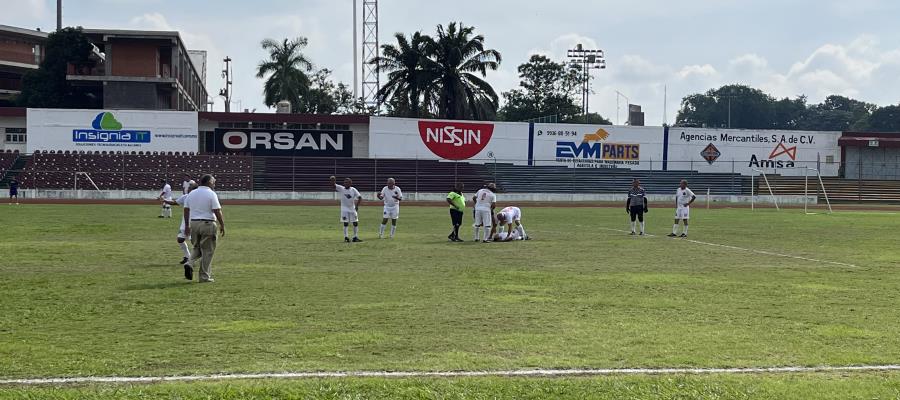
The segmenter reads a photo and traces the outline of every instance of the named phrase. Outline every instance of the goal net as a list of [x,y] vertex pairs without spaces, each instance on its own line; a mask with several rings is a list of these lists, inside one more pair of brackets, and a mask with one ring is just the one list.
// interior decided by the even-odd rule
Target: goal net
[[751,209],[775,207],[779,211],[786,206],[797,209],[801,204],[805,214],[813,214],[819,210],[832,213],[832,209],[829,197],[819,170],[811,167],[797,167],[789,174],[778,175],[774,174],[767,174],[765,170],[753,169],[755,174],[751,176]]

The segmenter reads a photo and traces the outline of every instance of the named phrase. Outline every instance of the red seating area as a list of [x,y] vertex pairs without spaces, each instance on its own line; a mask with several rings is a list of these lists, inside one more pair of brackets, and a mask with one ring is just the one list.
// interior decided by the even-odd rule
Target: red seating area
[[12,166],[19,154],[17,151],[15,152],[8,150],[5,152],[0,152],[0,178],[2,178],[7,170],[9,170]]
[[[183,175],[187,174],[194,178],[206,173],[211,173],[217,177],[217,190],[250,190],[252,186],[252,161],[250,157],[238,155],[190,155],[186,153],[139,153],[103,152],[84,153],[80,152],[38,152],[32,155],[19,179],[26,188],[54,189],[93,188],[90,179],[100,190],[156,190],[160,188],[162,180],[168,180],[177,191],[183,179]],[[78,174],[80,171],[88,175]]]
[[468,190],[476,190],[494,178],[491,166],[464,162],[445,162],[433,160],[385,159],[380,160],[368,159],[329,159],[273,157],[265,159],[261,169],[256,175],[256,190],[298,191],[329,191],[327,179],[331,174],[341,180],[345,177],[352,177],[355,187],[362,191],[379,191],[389,177],[393,177],[403,189],[412,192],[449,192],[455,181],[463,182]]

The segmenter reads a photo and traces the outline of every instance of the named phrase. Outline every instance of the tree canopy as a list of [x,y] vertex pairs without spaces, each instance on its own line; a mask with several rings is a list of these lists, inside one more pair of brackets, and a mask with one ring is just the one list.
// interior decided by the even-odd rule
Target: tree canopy
[[102,99],[88,88],[71,85],[66,78],[70,65],[76,72],[94,67],[95,63],[91,58],[93,46],[83,32],[81,27],[67,27],[48,35],[44,57],[37,70],[30,71],[24,75],[22,92],[18,95],[17,102],[20,106],[36,108],[99,108],[102,103]]

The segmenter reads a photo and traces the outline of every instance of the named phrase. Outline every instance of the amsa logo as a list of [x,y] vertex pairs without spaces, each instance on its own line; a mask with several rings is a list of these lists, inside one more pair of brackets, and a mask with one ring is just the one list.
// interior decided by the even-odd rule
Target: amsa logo
[[471,158],[480,153],[489,143],[493,133],[494,125],[487,123],[473,123],[438,121],[419,121],[418,126],[421,139],[428,149],[434,154],[441,158],[451,160],[463,160]]
[[634,161],[640,159],[640,144],[628,144],[612,143],[602,142],[609,137],[609,133],[602,128],[593,133],[585,134],[581,142],[558,141],[556,145],[556,158],[574,158],[601,160],[621,160]]
[[100,112],[91,123],[92,129],[74,129],[72,133],[72,141],[76,143],[131,143],[138,144],[151,142],[151,132],[147,130],[129,130],[123,129],[123,124],[117,120],[113,114],[109,112]]

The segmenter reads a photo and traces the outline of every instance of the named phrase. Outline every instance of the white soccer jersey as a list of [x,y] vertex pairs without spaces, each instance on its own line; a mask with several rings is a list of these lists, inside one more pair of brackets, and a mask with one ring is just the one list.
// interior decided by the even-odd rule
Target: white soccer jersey
[[500,214],[504,215],[503,223],[510,223],[514,221],[521,221],[521,211],[518,207],[514,207],[510,206],[505,208],[501,210]]
[[496,194],[491,190],[486,188],[482,188],[475,194],[476,198],[475,211],[491,211],[491,205],[496,202]]
[[172,190],[170,185],[166,183],[162,189],[162,197],[165,199],[171,199],[172,197]]
[[499,232],[497,235],[497,240],[500,241],[505,241],[510,235],[512,236],[510,240],[520,240],[521,238],[516,230],[511,233],[503,232]]
[[361,196],[357,189],[353,187],[348,189],[341,185],[336,184],[335,187],[336,192],[340,195],[341,206],[342,212],[347,211],[355,211],[356,205],[356,200],[361,197]]
[[381,191],[381,195],[383,196],[383,200],[385,209],[389,209],[394,208],[399,206],[400,200],[402,200],[402,192],[400,188],[396,184],[392,190],[386,185]]
[[183,189],[183,194],[187,194],[190,186],[190,182],[188,181],[183,181],[182,187]]
[[695,196],[693,192],[688,188],[682,189],[678,188],[676,192],[676,199],[677,207],[685,207],[691,200]]

